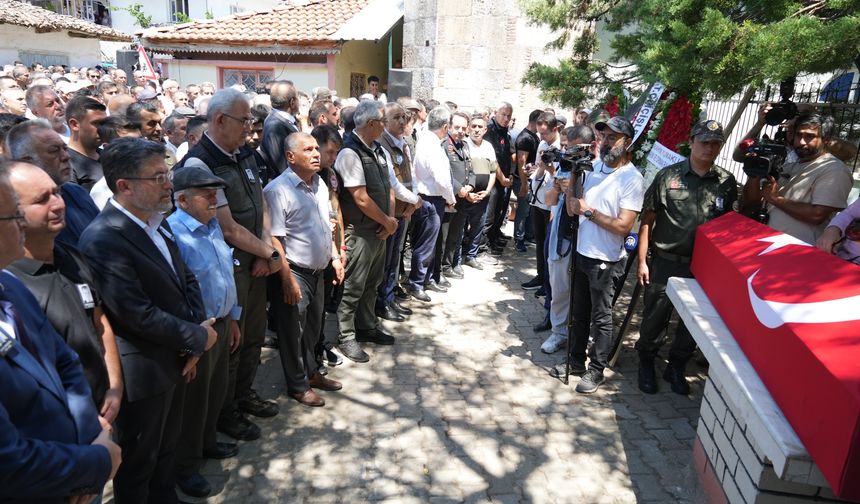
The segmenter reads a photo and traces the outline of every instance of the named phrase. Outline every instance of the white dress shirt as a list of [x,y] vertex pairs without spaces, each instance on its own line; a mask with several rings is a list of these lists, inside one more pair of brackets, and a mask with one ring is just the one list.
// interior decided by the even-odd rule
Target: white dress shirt
[[442,140],[433,132],[428,132],[420,137],[416,144],[416,150],[413,162],[413,187],[417,193],[429,196],[442,196],[448,204],[455,204],[449,157],[442,146]]
[[112,198],[108,201],[115,207],[127,216],[145,232],[160,252],[175,274],[176,272],[171,255],[166,242],[165,236],[158,230],[164,218],[162,214],[156,212],[145,222],[140,219],[126,209],[114,199]]

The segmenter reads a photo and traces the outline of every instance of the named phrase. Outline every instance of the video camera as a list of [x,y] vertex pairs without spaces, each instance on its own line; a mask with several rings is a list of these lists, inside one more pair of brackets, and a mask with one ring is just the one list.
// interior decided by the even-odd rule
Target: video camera
[[745,153],[745,157],[743,163],[743,170],[746,175],[750,177],[758,177],[764,179],[771,177],[778,179],[781,173],[787,154],[787,149],[784,143],[771,141],[765,137],[762,141],[758,142],[751,139],[744,140],[741,144],[741,148]]
[[578,174],[587,171],[593,171],[593,167],[592,163],[594,156],[591,150],[591,144],[578,144],[572,146],[565,150],[552,147],[544,151],[541,156],[541,161],[545,164],[549,164],[558,161],[559,167],[557,178],[560,174],[565,179],[571,172]]

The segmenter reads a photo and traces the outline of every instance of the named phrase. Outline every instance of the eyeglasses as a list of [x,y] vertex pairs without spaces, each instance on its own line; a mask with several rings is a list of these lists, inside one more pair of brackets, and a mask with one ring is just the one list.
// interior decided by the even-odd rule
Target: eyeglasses
[[149,177],[122,177],[126,180],[149,181],[155,181],[155,183],[159,185],[163,185],[167,182],[172,180],[172,173],[160,173],[156,175]]
[[22,212],[18,211],[13,215],[0,217],[0,221],[10,221],[14,220],[17,224],[22,226],[26,224],[26,217]]
[[238,118],[226,113],[224,113],[225,116],[235,120],[243,123],[243,125],[248,127],[252,127],[255,121],[253,117],[249,118]]

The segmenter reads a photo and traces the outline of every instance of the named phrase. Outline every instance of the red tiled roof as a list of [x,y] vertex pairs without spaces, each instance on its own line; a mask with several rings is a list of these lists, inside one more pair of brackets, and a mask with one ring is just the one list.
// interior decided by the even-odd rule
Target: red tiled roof
[[132,37],[130,35],[111,28],[73,17],[56,13],[43,8],[18,1],[10,0],[0,0],[0,24],[8,24],[35,28],[37,33],[67,30],[71,33],[96,38],[107,41],[131,41]]
[[201,20],[183,24],[152,28],[139,32],[144,44],[159,46],[178,44],[190,44],[232,46],[311,46],[321,48],[335,47],[337,43],[330,36],[366,6],[369,0],[312,0],[302,3],[296,2],[263,11],[241,13],[213,20]]

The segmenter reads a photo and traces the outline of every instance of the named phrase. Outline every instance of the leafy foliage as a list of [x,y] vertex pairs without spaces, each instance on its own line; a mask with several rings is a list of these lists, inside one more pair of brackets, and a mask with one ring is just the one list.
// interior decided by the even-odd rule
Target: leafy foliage
[[[767,82],[777,82],[800,73],[821,73],[848,67],[860,56],[860,0],[520,0],[531,23],[545,25],[557,33],[548,48],[570,47],[571,55],[556,66],[533,63],[522,80],[541,89],[545,99],[571,107],[603,95],[612,83],[634,86],[659,80],[695,100],[709,91],[722,96],[734,94],[751,84],[757,86]],[[612,59],[628,65],[619,67],[594,59],[598,43],[597,20],[614,38],[611,43]]]
[[149,28],[152,23],[152,16],[147,16],[143,10],[143,5],[140,3],[134,3],[127,7],[110,6],[113,11],[127,11],[135,20],[135,24],[143,29]]
[[187,14],[180,11],[178,11],[174,13],[175,22],[180,23],[187,23],[192,21],[192,20]]

